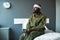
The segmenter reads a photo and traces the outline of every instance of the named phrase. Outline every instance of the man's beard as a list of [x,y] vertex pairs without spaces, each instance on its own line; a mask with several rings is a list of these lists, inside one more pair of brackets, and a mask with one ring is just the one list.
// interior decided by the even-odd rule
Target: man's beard
[[34,13],[39,13],[41,11],[34,11]]
[[36,14],[40,14],[40,10],[37,10],[32,13]]

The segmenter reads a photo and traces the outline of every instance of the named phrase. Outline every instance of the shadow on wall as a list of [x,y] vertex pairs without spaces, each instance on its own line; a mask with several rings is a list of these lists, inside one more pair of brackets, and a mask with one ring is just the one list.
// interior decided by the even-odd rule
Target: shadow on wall
[[0,25],[0,29],[2,26],[3,25]]

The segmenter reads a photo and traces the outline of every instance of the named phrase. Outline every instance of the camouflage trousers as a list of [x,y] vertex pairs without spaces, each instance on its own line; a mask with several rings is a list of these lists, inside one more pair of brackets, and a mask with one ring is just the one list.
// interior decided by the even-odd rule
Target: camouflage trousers
[[34,31],[33,31],[28,35],[24,36],[24,33],[20,36],[19,40],[32,40],[37,37],[43,34],[44,34],[44,32]]

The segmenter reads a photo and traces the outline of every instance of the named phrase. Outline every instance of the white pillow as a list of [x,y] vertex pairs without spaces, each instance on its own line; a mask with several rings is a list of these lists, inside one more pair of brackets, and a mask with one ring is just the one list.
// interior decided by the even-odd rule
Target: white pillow
[[60,33],[59,33],[53,32],[55,33],[47,33],[43,35],[37,37],[33,40],[60,40]]
[[52,33],[53,31],[48,29],[45,25],[45,30],[46,28],[45,33]]

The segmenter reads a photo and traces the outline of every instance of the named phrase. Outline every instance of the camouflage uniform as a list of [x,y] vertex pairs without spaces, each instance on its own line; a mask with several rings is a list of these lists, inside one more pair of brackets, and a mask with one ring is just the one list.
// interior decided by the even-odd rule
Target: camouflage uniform
[[45,27],[44,27],[46,22],[46,18],[45,15],[43,15],[40,11],[40,14],[36,17],[35,18],[35,13],[31,16],[27,24],[27,29],[25,30],[30,29],[35,29],[30,32],[29,33],[29,34],[24,37],[23,35],[20,36],[20,40],[32,40],[36,37],[41,35],[44,34]]

